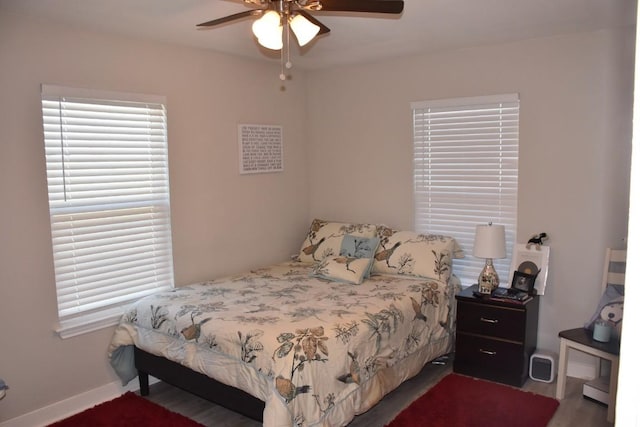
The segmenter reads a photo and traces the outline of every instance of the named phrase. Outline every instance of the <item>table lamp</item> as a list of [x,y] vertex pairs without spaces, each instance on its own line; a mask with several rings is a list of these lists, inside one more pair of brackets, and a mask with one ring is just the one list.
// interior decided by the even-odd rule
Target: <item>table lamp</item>
[[480,293],[489,294],[500,285],[499,278],[491,260],[506,257],[505,228],[501,225],[494,225],[490,223],[487,225],[477,225],[476,230],[473,254],[476,257],[486,259],[486,263],[478,278],[478,287]]

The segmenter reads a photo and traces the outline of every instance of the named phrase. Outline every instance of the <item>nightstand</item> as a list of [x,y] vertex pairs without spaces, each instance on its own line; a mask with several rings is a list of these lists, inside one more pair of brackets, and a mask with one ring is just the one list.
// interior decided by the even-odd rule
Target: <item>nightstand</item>
[[538,295],[523,303],[493,300],[487,297],[475,297],[472,292],[478,290],[475,284],[456,295],[457,305],[456,349],[453,368],[455,372],[519,387],[524,384],[528,376],[529,359],[536,349],[537,339],[539,300]]

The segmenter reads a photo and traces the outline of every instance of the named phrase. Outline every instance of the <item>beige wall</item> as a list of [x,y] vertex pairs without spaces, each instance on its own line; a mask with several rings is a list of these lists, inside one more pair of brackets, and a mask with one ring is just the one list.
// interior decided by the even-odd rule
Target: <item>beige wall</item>
[[[514,92],[521,95],[521,142],[519,222],[519,242],[542,230],[550,233],[551,263],[548,291],[543,300],[539,342],[543,348],[557,349],[557,330],[578,325],[590,315],[597,299],[603,247],[619,244],[626,231],[631,118],[632,31],[592,33],[449,52],[382,63],[305,73],[297,69],[285,92],[280,91],[278,67],[217,54],[78,31],[7,15],[0,17],[0,311],[0,375],[12,387],[0,406],[0,422],[116,380],[105,356],[111,328],[63,341],[52,333],[56,312],[39,104],[39,83],[167,95],[168,101],[171,187],[176,283],[182,284],[280,260],[297,249],[309,220],[314,217],[386,223],[399,228],[412,228],[411,135],[410,101]],[[238,175],[236,126],[239,122],[284,125],[285,173],[242,177]]]
[[[112,328],[66,340],[58,339],[51,330],[57,320],[49,226],[40,100],[40,83],[167,95],[174,258],[177,285],[283,260],[299,247],[308,219],[304,94],[305,74],[298,70],[285,91],[280,91],[279,67],[202,51],[125,39],[67,29],[12,16],[0,16],[0,248],[0,376],[11,386],[7,397],[0,402],[0,422],[117,380],[105,358]],[[240,176],[238,165],[237,125],[241,123],[280,124],[284,128],[284,173]]]
[[544,231],[550,235],[551,256],[547,290],[542,300],[539,327],[539,347],[558,351],[557,331],[579,326],[590,317],[600,296],[599,286],[605,246],[623,246],[628,214],[628,191],[633,73],[633,29],[532,40],[509,44],[453,51],[374,64],[311,72],[308,77],[309,132],[310,138],[310,213],[319,217],[376,222],[403,229],[412,229],[412,164],[411,101],[518,92],[521,98],[518,227],[518,242],[524,243],[534,234]]

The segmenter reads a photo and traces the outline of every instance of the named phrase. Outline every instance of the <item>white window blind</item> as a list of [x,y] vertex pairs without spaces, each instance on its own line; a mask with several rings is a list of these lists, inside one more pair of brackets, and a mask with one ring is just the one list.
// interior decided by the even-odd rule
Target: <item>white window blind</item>
[[154,292],[174,288],[170,217],[166,114],[163,97],[91,91],[48,85],[42,85],[42,107],[49,201],[59,320],[58,331],[63,338],[114,324],[123,311],[123,306],[136,299]]
[[417,231],[455,236],[465,253],[465,259],[454,260],[453,271],[465,286],[475,284],[485,261],[472,256],[476,225],[491,222],[505,226],[507,250],[507,258],[493,261],[503,286],[509,280],[510,258],[515,240],[517,220],[519,98],[517,94],[508,95],[453,99],[412,103],[414,140],[414,226]]

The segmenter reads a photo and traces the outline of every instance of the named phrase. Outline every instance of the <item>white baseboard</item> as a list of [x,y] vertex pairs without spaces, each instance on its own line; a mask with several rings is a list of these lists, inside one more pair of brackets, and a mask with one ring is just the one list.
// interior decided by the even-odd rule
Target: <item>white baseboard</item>
[[[46,426],[52,423],[63,419],[103,402],[114,399],[128,391],[139,391],[139,385],[137,381],[133,380],[126,386],[122,386],[120,382],[116,381],[86,392],[38,409],[29,413],[20,416],[0,423],[0,427],[27,427]],[[149,383],[152,384],[160,381],[153,377],[149,377]]]

